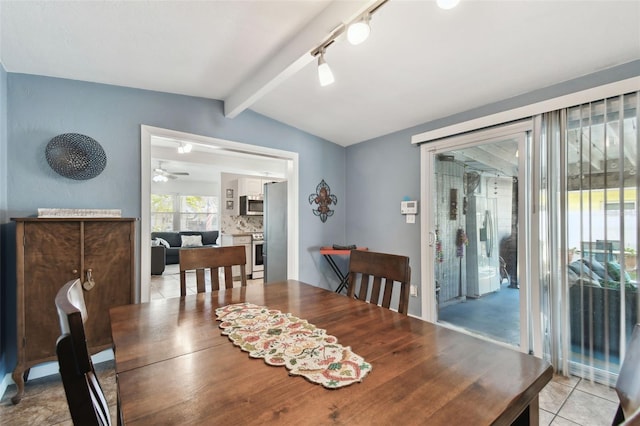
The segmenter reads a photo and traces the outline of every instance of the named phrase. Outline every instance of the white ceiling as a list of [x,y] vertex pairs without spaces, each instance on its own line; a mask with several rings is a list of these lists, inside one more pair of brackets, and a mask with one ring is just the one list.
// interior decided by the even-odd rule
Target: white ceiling
[[181,154],[176,150],[183,142],[178,140],[156,137],[151,138],[151,171],[152,177],[156,168],[161,168],[169,172],[185,172],[190,174],[186,176],[181,175],[176,178],[181,182],[207,182],[220,183],[220,173],[225,173],[282,178],[286,176],[287,161],[266,156],[234,151],[215,146],[192,143],[192,152]]
[[0,57],[7,72],[34,74],[111,84],[223,100],[228,117],[235,117],[247,108],[339,144],[346,146],[624,63],[640,58],[640,1],[493,1],[463,0],[454,10],[440,10],[433,1],[390,0],[373,15],[371,37],[362,45],[352,46],[340,38],[327,49],[326,57],[337,81],[324,89],[318,84],[315,61],[310,53],[340,24],[348,22],[376,1],[301,0],[297,1],[252,0],[238,1],[28,1],[0,0]]

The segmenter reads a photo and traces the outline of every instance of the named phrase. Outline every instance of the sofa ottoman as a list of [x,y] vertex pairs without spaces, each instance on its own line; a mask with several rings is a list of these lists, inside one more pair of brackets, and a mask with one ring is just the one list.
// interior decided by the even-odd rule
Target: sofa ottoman
[[151,246],[151,275],[162,275],[165,269],[166,255],[166,247],[162,245],[157,246]]

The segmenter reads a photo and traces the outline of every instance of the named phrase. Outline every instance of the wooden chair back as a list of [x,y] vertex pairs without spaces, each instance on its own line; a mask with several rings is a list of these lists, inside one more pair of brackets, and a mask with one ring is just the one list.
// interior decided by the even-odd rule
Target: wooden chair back
[[[411,273],[408,257],[362,250],[352,250],[350,254],[349,267],[349,276],[348,297],[356,297],[356,288],[358,288],[357,298],[361,300],[376,304],[389,309],[394,288],[398,282],[400,288],[399,297],[398,312],[406,315],[408,311],[410,278]],[[381,291],[383,292],[381,302],[380,297]]]
[[626,419],[630,419],[640,408],[640,324],[635,324],[629,343],[628,341],[625,357],[621,366],[615,389],[620,401],[617,414],[612,424],[616,425],[622,423]]
[[182,297],[186,296],[186,271],[195,270],[196,274],[197,293],[205,292],[205,270],[209,269],[212,291],[220,290],[219,273],[219,268],[223,268],[225,288],[233,288],[233,283],[232,266],[239,266],[240,272],[241,286],[247,286],[246,265],[246,254],[244,246],[226,246],[224,247],[214,247],[194,248],[190,249],[184,248],[179,251],[180,275],[180,288]]
[[111,425],[111,420],[108,405],[94,369],[87,346],[84,327],[87,316],[82,287],[80,279],[67,282],[58,292],[55,300],[62,335],[57,339],[56,350],[60,372],[70,412],[74,425]]

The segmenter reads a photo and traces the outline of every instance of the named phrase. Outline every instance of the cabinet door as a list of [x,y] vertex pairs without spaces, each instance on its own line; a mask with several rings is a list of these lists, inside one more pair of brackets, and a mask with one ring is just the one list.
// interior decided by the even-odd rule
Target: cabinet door
[[83,283],[86,279],[86,273],[89,268],[96,285],[91,290],[83,292],[88,313],[88,319],[85,326],[89,348],[110,344],[111,338],[109,308],[132,303],[131,293],[132,287],[132,261],[133,257],[131,239],[135,237],[131,233],[132,226],[130,222],[106,221],[104,222],[85,222],[84,239],[84,258]]
[[239,197],[244,195],[251,196],[262,195],[263,191],[261,178],[240,178],[238,181],[238,187]]
[[68,281],[79,277],[80,265],[80,222],[50,222],[46,223],[25,223],[24,246],[24,300],[18,302],[23,304],[18,311],[23,316],[25,336],[24,343],[24,353],[26,362],[55,356],[56,341],[60,333],[57,310],[55,306],[55,297],[59,289]]

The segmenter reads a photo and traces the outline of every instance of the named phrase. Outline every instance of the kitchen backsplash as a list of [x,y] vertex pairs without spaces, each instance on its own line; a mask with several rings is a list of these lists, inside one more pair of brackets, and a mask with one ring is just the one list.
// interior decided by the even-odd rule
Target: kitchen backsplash
[[263,231],[263,216],[223,216],[221,218],[221,233],[224,234],[250,233]]

